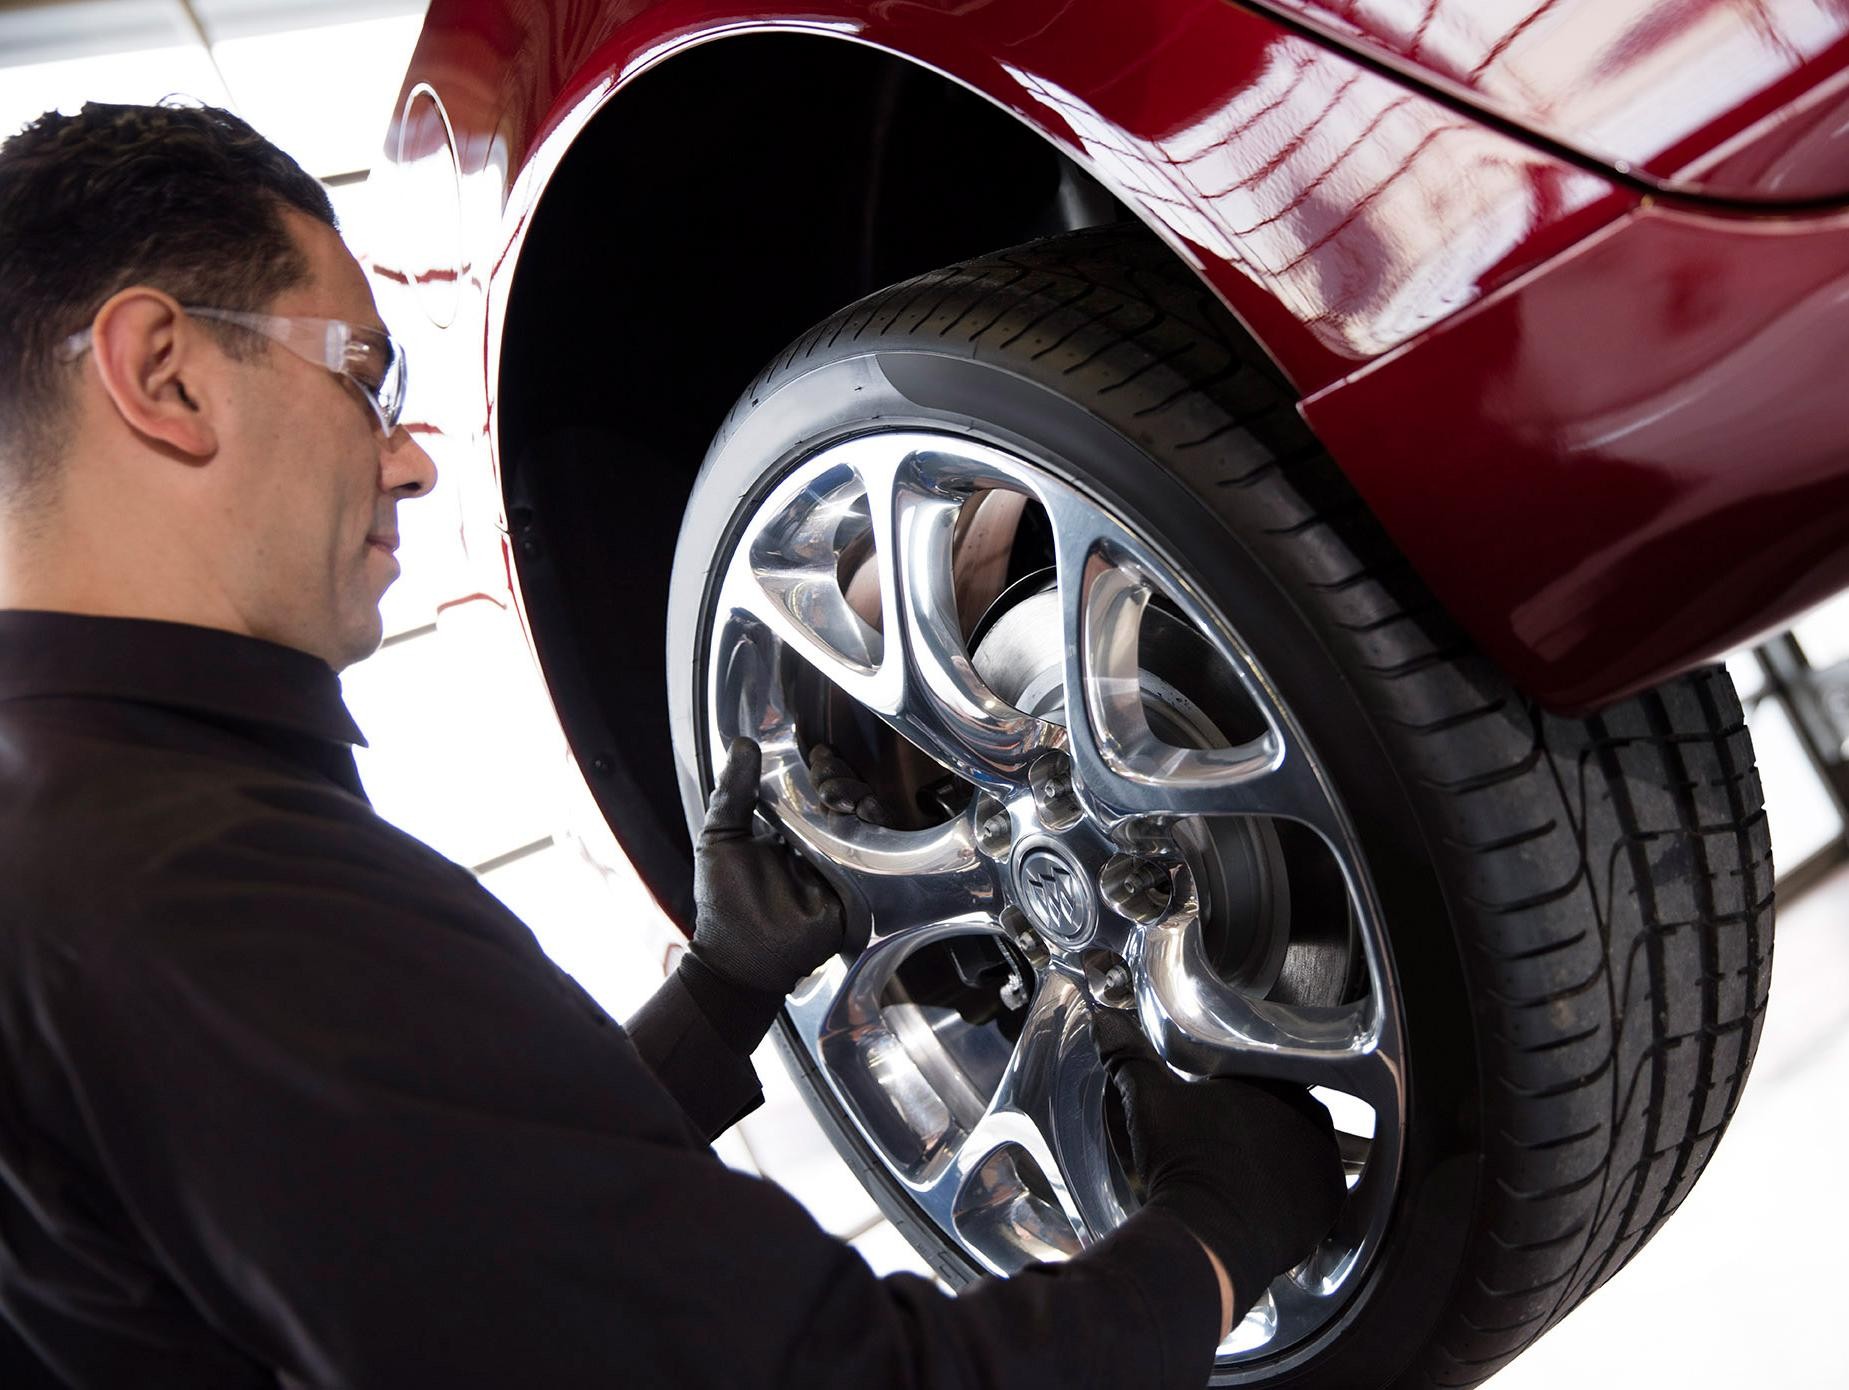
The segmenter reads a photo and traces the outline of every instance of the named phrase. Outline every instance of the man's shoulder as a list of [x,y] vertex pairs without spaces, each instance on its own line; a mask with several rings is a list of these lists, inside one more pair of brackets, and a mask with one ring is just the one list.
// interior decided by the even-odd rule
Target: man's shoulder
[[324,777],[253,750],[229,733],[220,736],[153,718],[64,708],[56,700],[0,704],[0,919],[22,922],[56,920],[64,931],[82,931],[86,923],[119,924],[139,918],[151,904],[205,888],[236,887],[247,895],[271,885],[284,892],[347,877],[439,878],[456,867],[376,816],[365,802]]
[[47,699],[0,704],[0,821],[10,842],[55,841],[69,849],[95,837],[112,846],[139,835],[154,843],[186,838],[202,828],[273,810],[340,818],[365,810],[364,804],[323,779],[292,768],[232,733],[155,709],[88,701]]

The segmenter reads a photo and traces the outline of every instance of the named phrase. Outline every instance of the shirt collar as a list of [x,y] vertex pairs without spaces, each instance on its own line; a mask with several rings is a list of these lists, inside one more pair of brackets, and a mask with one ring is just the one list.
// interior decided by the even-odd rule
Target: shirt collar
[[164,706],[283,729],[337,744],[366,746],[366,740],[345,707],[337,673],[320,658],[287,646],[218,629],[163,621],[17,609],[0,611],[0,701],[51,695],[95,696]]

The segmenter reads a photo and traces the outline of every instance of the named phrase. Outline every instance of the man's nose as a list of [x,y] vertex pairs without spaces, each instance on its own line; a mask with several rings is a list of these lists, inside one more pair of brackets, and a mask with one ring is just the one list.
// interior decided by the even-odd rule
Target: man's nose
[[401,424],[385,442],[381,455],[381,490],[405,497],[426,496],[436,486],[437,470],[433,460],[407,429]]

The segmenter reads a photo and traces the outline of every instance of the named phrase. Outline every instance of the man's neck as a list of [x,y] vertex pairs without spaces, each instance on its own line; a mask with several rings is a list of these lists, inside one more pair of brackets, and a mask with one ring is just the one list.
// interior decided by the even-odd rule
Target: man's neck
[[165,549],[151,543],[148,534],[110,537],[111,527],[87,528],[62,520],[30,527],[0,523],[0,609],[28,609],[105,616],[155,619],[218,628],[251,636],[250,626],[217,586],[200,580],[169,540]]

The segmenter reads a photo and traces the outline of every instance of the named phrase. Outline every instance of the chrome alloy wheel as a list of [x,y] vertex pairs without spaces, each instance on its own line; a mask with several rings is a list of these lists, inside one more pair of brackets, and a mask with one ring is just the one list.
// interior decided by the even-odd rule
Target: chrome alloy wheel
[[[1161,1055],[1184,1074],[1274,1077],[1318,1088],[1341,1129],[1351,1193],[1336,1228],[1311,1260],[1279,1279],[1220,1349],[1223,1366],[1270,1356],[1328,1332],[1382,1241],[1398,1178],[1406,1097],[1398,1002],[1377,904],[1339,803],[1284,701],[1222,616],[1153,542],[1040,462],[951,433],[900,430],[847,437],[802,460],[748,509],[712,583],[706,690],[710,739],[748,733],[763,745],[762,805],[784,835],[839,886],[856,920],[856,947],[810,976],[788,1003],[793,1029],[855,1133],[904,1195],[973,1268],[1002,1274],[1075,1252],[1121,1223],[1138,1198],[1090,1031],[1094,1008],[1132,1008]],[[802,748],[859,737],[857,765],[902,812],[886,827],[824,809],[810,783]],[[983,547],[982,509],[1009,520],[1003,545]],[[1015,566],[1038,545],[1041,564],[1005,576],[998,554]]]

